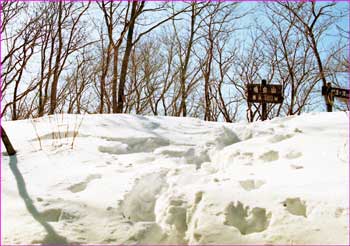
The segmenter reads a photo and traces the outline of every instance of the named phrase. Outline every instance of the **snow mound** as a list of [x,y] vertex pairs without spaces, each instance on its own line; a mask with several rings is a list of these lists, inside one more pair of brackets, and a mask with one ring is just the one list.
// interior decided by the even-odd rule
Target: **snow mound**
[[348,113],[315,113],[248,124],[241,122],[235,124],[207,122],[191,118],[161,117],[151,117],[128,115],[54,115],[32,120],[2,122],[17,151],[16,157],[9,157],[2,151],[2,244],[59,243],[94,244],[320,244],[349,244],[349,127]]

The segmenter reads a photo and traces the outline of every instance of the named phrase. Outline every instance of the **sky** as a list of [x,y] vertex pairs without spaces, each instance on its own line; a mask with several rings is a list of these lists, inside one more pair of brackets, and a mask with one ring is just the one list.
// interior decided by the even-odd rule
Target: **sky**
[[[243,2],[240,7],[240,11],[243,12],[249,9],[253,9],[250,14],[237,21],[236,25],[239,27],[252,25],[256,19],[261,24],[269,25],[263,12],[262,3],[254,2]],[[89,16],[86,17],[86,21],[92,23],[88,26],[91,40],[97,40],[97,33],[93,25],[92,19],[98,19],[103,22],[101,11],[98,8],[96,4],[92,4],[92,7],[89,11]],[[323,54],[323,51],[327,51],[334,43],[335,35],[336,28],[335,26],[328,31],[320,45],[321,54]],[[238,42],[244,45],[249,45],[249,29],[244,29],[234,33],[234,37],[230,42],[240,41]],[[336,11],[340,11],[349,10],[349,2],[338,2],[335,8]],[[349,31],[349,16],[340,19],[342,20],[337,23],[343,29]],[[28,72],[26,76],[30,76],[36,73],[29,72],[34,70],[38,63],[30,61],[32,62],[28,66]],[[152,14],[152,18],[156,20],[162,17],[160,14]],[[345,86],[348,84],[348,76],[344,76],[343,82]],[[146,8],[159,3],[153,3],[146,3]],[[4,43],[1,43],[1,47],[2,51],[6,48]],[[163,25],[163,27],[170,26],[170,23]],[[326,2],[318,3],[319,4],[326,4]],[[180,6],[183,3],[177,2]],[[156,36],[156,34],[154,33],[151,35]],[[349,42],[349,39],[345,41]],[[31,3],[34,5],[35,3]]]

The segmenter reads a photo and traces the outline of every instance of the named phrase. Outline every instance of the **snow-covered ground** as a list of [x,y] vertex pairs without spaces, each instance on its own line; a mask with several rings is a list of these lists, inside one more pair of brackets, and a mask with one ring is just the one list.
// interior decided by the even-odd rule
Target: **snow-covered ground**
[[[243,123],[212,123],[190,118],[152,117],[125,115],[55,115],[34,120],[2,122],[18,153],[15,157],[8,158],[2,146],[1,170],[2,199],[2,244],[57,243],[93,243],[116,244],[120,243],[235,244],[349,244],[349,114],[344,112],[332,113],[314,113],[249,124]],[[77,136],[72,147],[73,137],[78,130]]]

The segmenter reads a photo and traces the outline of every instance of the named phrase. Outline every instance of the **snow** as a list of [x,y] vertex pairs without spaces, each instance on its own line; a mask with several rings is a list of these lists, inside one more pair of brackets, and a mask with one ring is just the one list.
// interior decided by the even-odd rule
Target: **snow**
[[7,156],[2,145],[2,193],[2,244],[52,243],[111,244],[129,243],[179,244],[349,244],[349,131],[348,112],[331,113],[313,113],[248,124],[243,122],[233,124],[208,122],[193,118],[151,117],[128,115],[55,115],[33,120],[2,122],[18,153],[14,158]]

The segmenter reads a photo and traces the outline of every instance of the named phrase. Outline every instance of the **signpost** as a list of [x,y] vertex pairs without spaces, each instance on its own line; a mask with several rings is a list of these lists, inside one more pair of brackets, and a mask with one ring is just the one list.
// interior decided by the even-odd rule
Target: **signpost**
[[266,80],[262,80],[262,84],[248,84],[247,87],[247,102],[250,103],[261,103],[262,105],[262,114],[261,118],[263,121],[267,119],[267,113],[266,104],[269,103],[274,103],[279,104],[283,102],[282,87],[282,85],[272,84],[266,84]]
[[343,99],[347,101],[350,99],[350,90],[346,89],[331,87],[331,83],[327,83],[327,85],[322,87],[322,95],[325,96],[326,96],[327,112],[332,112],[332,108],[334,101],[334,97],[337,97]]
[[11,156],[15,154],[16,154],[16,152],[13,147],[5,131],[1,125],[1,137],[6,149],[9,156]]

